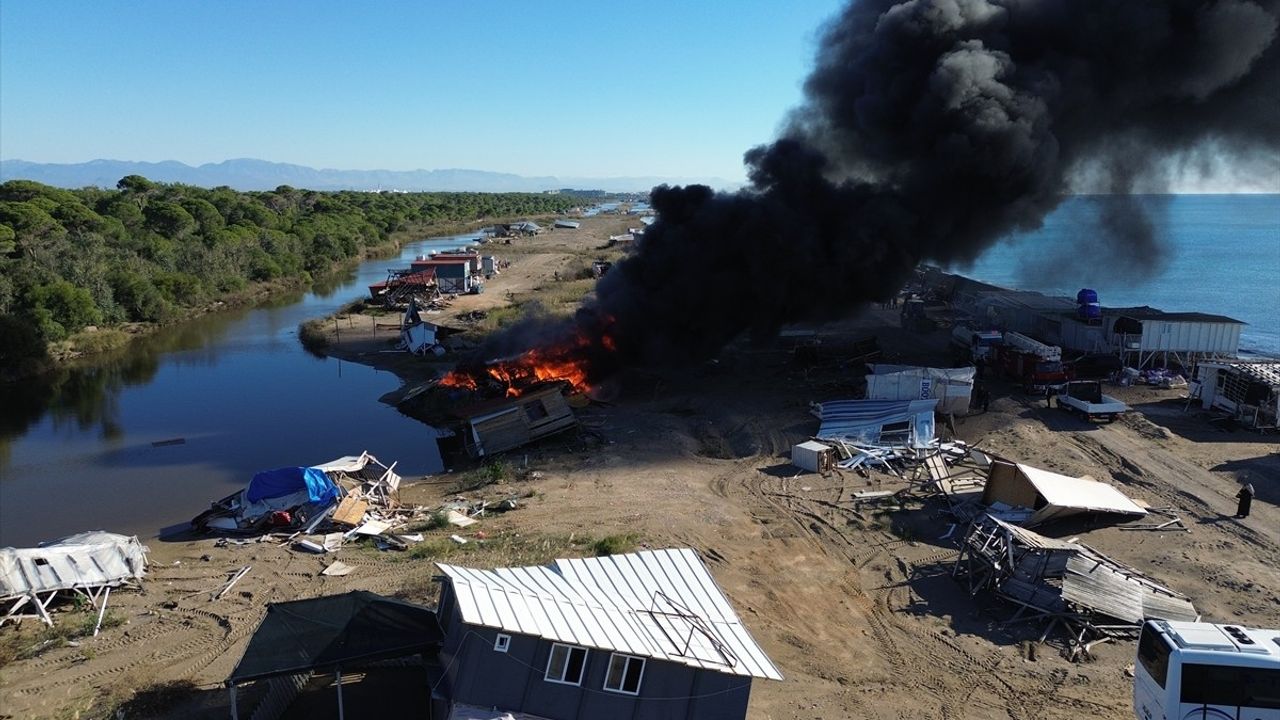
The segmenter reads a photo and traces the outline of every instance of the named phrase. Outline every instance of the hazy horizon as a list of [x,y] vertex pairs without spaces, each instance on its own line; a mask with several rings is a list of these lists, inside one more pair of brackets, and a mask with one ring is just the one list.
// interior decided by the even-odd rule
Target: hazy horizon
[[[568,2],[545,6],[389,6],[356,7],[321,0],[300,14],[294,4],[175,5],[154,0],[83,4],[58,0],[0,4],[0,159],[47,164],[76,164],[111,158],[150,163],[178,162],[194,167],[245,158],[325,170],[405,172],[462,169],[529,177],[717,179],[727,189],[746,183],[743,152],[774,139],[800,101],[822,29],[842,4],[836,0],[807,0],[784,7],[761,3],[701,7],[671,0],[637,7]],[[1247,163],[1208,147],[1191,158],[1171,158],[1159,190],[1176,193],[1280,192],[1280,158],[1260,158]],[[1073,190],[1089,191],[1087,172]]]

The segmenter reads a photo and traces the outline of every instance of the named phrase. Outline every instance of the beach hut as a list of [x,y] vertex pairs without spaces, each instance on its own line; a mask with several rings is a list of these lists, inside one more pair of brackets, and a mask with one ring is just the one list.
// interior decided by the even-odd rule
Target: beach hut
[[533,389],[516,398],[505,398],[475,405],[460,412],[464,425],[464,447],[471,457],[484,457],[505,451],[575,427],[578,420],[564,397],[560,382]]
[[601,557],[555,560],[551,565],[478,569],[439,563],[441,586],[438,613],[447,636],[438,656],[445,673],[434,688],[433,702],[448,703],[449,718],[496,720],[500,718],[629,718],[633,720],[743,720],[754,679],[782,680],[782,675],[750,633],[696,551],[682,548],[649,550]]
[[1210,361],[1201,363],[1196,367],[1190,387],[1191,398],[1198,398],[1203,408],[1223,411],[1249,427],[1259,429],[1276,428],[1280,417],[1280,362],[1218,362]]
[[935,438],[934,414],[938,399],[918,400],[861,400],[827,401],[814,406],[812,412],[821,422],[816,437],[820,440],[834,440],[876,445],[897,445],[916,448],[927,448]]
[[1189,368],[1199,360],[1217,358],[1233,358],[1238,354],[1241,331],[1246,323],[1224,316],[1193,312],[1170,313],[1146,306],[1120,309],[1104,308],[1104,323],[1108,319],[1115,343],[1125,355],[1128,365],[1140,369],[1155,365],[1157,359],[1167,368],[1171,359]]

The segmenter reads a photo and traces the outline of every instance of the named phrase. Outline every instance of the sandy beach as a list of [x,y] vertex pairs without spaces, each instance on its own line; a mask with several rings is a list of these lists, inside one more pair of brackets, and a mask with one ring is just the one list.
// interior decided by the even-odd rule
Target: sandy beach
[[[1014,611],[990,595],[971,596],[950,574],[959,549],[938,500],[842,511],[833,502],[853,490],[901,488],[896,478],[880,473],[802,474],[788,462],[791,447],[817,430],[809,402],[852,397],[852,375],[840,362],[798,363],[790,351],[741,345],[728,347],[718,362],[674,374],[632,372],[620,379],[616,401],[579,410],[582,429],[509,454],[501,464],[455,462],[444,475],[406,481],[401,501],[433,507],[448,499],[518,498],[518,508],[459,530],[424,530],[425,541],[402,553],[352,543],[332,556],[310,555],[273,541],[220,545],[214,538],[150,541],[150,567],[143,590],[111,595],[111,624],[96,638],[51,638],[36,622],[1,630],[0,717],[100,717],[133,697],[127,717],[226,717],[225,681],[269,603],[361,589],[432,603],[434,560],[479,566],[534,563],[593,552],[593,543],[607,536],[645,547],[691,547],[699,552],[753,634],[787,679],[753,685],[750,718],[1012,718],[1016,719],[1130,718],[1132,641],[1097,645],[1089,662],[1070,662],[1053,640],[1029,659],[1024,645],[1045,630],[1038,622],[1007,623]],[[1280,627],[1280,464],[1276,436],[1217,429],[1186,403],[1185,389],[1112,388],[1134,411],[1108,426],[1087,424],[1023,393],[1014,382],[992,380],[990,411],[955,419],[955,436],[996,455],[1065,474],[1093,476],[1139,501],[1177,513],[1190,532],[1125,532],[1111,519],[1065,520],[1039,529],[1050,537],[1075,538],[1189,596],[1206,620]],[[395,350],[399,315],[363,312],[325,320],[326,354],[394,371],[409,387],[443,373],[491,330],[517,317],[510,307],[537,301],[548,313],[568,312],[593,284],[579,275],[596,259],[616,260],[623,251],[606,240],[639,222],[623,215],[586,218],[581,228],[486,245],[484,250],[512,263],[478,295],[460,297],[426,320],[463,331],[449,340],[450,353],[428,360]],[[872,308],[814,330],[839,341],[876,336],[889,362],[949,365],[946,331],[921,334],[900,329],[896,310]],[[1244,478],[1258,489],[1251,517],[1234,520],[1235,491]],[[252,568],[226,597],[209,599],[244,565]],[[335,558],[356,568],[341,578],[319,574]],[[83,614],[68,608],[58,619],[71,628]],[[462,546],[447,539],[456,532],[472,541]],[[484,476],[498,481],[469,491]]]

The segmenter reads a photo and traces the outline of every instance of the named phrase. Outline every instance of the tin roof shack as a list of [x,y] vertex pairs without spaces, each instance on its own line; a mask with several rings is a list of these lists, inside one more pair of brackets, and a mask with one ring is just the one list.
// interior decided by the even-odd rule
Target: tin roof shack
[[146,549],[137,538],[100,531],[93,531],[74,535],[33,548],[0,548],[0,608],[4,613],[0,618],[0,626],[10,620],[18,622],[25,618],[38,618],[51,627],[54,623],[47,609],[59,595],[68,593],[88,599],[95,609],[99,609],[99,623],[104,613],[111,588],[134,582],[140,584],[146,568]]
[[749,633],[695,550],[665,549],[593,558],[558,560],[548,566],[477,570],[440,564],[442,588],[437,612],[447,636],[439,659],[447,671],[439,689],[453,704],[455,718],[470,707],[495,708],[553,719],[596,718],[738,720],[745,717],[753,678],[782,679],[780,673]]
[[[250,640],[241,659],[226,681],[230,694],[231,718],[278,717],[291,703],[313,674],[336,674],[337,717],[344,717],[343,672],[362,671],[371,674],[380,671],[372,663],[417,655],[432,661],[444,635],[434,612],[428,608],[359,590],[341,594],[267,605],[266,613]],[[266,684],[265,692],[247,696],[242,704],[237,698],[238,687],[257,682]],[[360,717],[373,715],[367,706],[356,713]],[[421,683],[429,682],[428,674],[419,669]],[[398,706],[405,698],[387,698]]]
[[1153,365],[1158,357],[1166,368],[1171,359],[1189,368],[1198,360],[1210,358],[1234,357],[1238,354],[1241,330],[1246,323],[1224,316],[1190,312],[1168,313],[1149,307],[1104,309],[1104,316],[1114,316],[1110,325],[1114,341],[1125,357],[1128,365],[1140,369]]
[[935,438],[934,410],[939,402],[935,399],[921,400],[852,400],[815,403],[811,411],[820,421],[817,439],[885,446],[894,445],[916,448],[928,448]]
[[458,412],[464,423],[463,439],[464,447],[471,457],[481,457],[496,454],[578,426],[577,419],[564,397],[562,383],[553,383],[542,387],[530,389],[518,397],[499,399],[478,404]]
[[968,413],[974,384],[975,367],[951,368],[933,368],[883,364],[874,364],[870,366],[872,373],[866,376],[867,388],[867,398],[873,400],[915,400],[938,399],[937,411],[941,413],[963,415]]
[[474,260],[468,256],[462,257],[439,257],[428,260],[416,260],[411,264],[411,268],[416,271],[434,271],[437,286],[442,293],[465,294],[471,292],[473,274],[471,268]]
[[1247,426],[1257,430],[1276,429],[1280,415],[1280,362],[1201,362],[1196,368],[1190,390],[1192,398],[1199,397],[1203,408],[1221,410]]
[[1027,465],[994,459],[991,465],[982,500],[985,505],[1001,508],[1017,524],[1030,527],[1052,520],[1076,514],[1101,513],[1142,517],[1148,512],[1111,486],[1088,477],[1072,477],[1051,472]]

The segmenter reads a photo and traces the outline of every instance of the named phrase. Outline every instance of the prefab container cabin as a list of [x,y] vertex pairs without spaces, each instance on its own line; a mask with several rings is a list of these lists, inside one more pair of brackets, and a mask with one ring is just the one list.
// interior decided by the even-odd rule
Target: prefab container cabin
[[[745,717],[754,678],[782,680],[780,673],[750,634],[696,552],[690,549],[665,549],[590,558],[556,560],[552,565],[478,570],[439,563],[442,587],[437,612],[447,636],[438,658],[445,671],[432,702],[451,705],[452,717],[506,717],[519,713],[555,720],[590,718],[740,720]],[[487,715],[468,714],[480,708],[498,710]]]
[[976,369],[972,366],[960,368],[933,368],[883,364],[874,364],[869,366],[873,372],[865,377],[867,385],[867,400],[915,400],[938,399],[937,413],[965,415],[969,411]]
[[1235,358],[1238,352],[1241,332],[1245,323],[1228,317],[1194,312],[1167,313],[1151,307],[1121,309],[1105,309],[1104,315],[1115,316],[1111,326],[1114,339],[1129,365],[1140,369],[1154,365],[1158,358],[1167,368],[1171,359],[1189,368],[1201,359],[1224,358]]
[[1280,412],[1280,362],[1201,362],[1196,368],[1190,389],[1192,398],[1199,398],[1203,408],[1222,410],[1246,425],[1258,429],[1277,428]]
[[472,287],[471,258],[461,258],[443,258],[414,261],[411,266],[413,270],[422,271],[431,270],[435,272],[437,286],[442,293],[465,294],[470,292]]
[[528,391],[521,396],[483,403],[463,411],[460,415],[464,422],[463,445],[470,456],[479,457],[496,454],[575,427],[577,419],[564,397],[560,382]]

